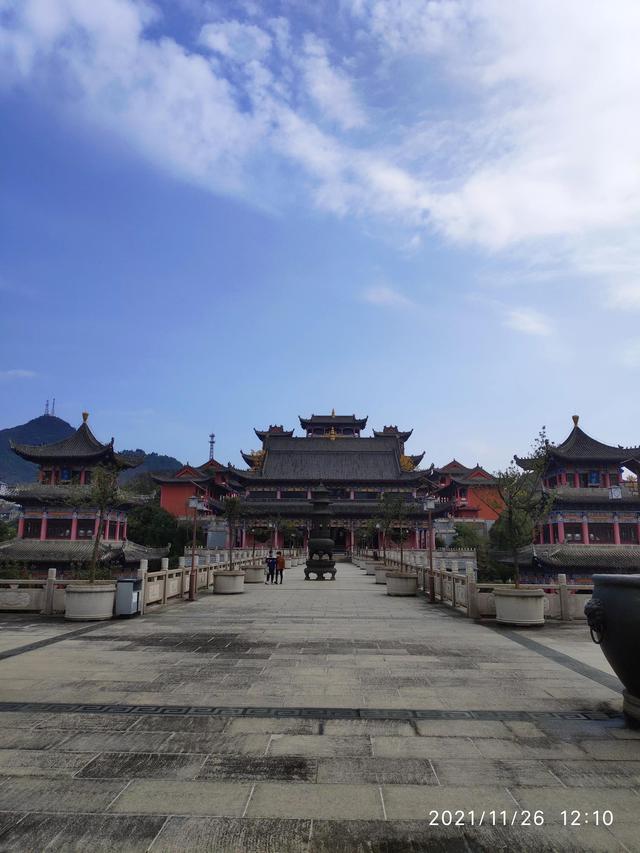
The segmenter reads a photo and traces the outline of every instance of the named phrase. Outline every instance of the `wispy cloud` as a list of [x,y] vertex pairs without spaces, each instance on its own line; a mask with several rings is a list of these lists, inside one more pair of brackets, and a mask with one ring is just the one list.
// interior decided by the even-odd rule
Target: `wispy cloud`
[[633,369],[640,368],[640,339],[629,341],[623,345],[618,354],[618,361],[622,366]]
[[5,381],[21,379],[28,379],[36,377],[36,372],[25,369],[9,369],[7,370],[0,370],[0,381]]
[[510,328],[528,335],[539,336],[550,336],[552,332],[552,327],[548,318],[539,312],[528,308],[518,308],[508,310],[504,319],[504,325]]
[[[628,0],[606,5],[594,0],[510,0],[459,0],[427,4],[422,0],[342,0],[339,31],[308,32],[315,15],[293,22],[273,16],[275,8],[294,18],[291,4],[250,4],[251,20],[222,19],[223,4],[206,4],[211,16],[194,48],[162,30],[163,20],[151,2],[132,0],[24,0],[20,4],[0,3],[5,14],[0,29],[0,71],[4,82],[37,85],[56,74],[64,77],[58,98],[73,92],[74,108],[121,137],[158,166],[213,191],[238,194],[258,204],[283,197],[272,176],[280,173],[314,204],[335,213],[398,222],[403,228],[494,251],[554,245],[554,263],[578,266],[588,245],[596,263],[622,268],[634,240],[626,237],[619,255],[607,261],[607,250],[617,233],[635,231],[640,220],[640,114],[636,108],[640,68],[640,3]],[[429,86],[410,89],[398,71],[408,57],[420,80],[438,80],[438,98],[429,100]],[[318,0],[317,18],[331,18],[330,5]],[[183,7],[199,6],[191,0],[181,0]]]
[[362,295],[364,301],[377,306],[393,308],[414,308],[416,307],[414,302],[399,292],[385,285],[379,285],[367,289]]
[[640,281],[613,284],[609,286],[606,302],[607,306],[614,309],[626,310],[640,310]]

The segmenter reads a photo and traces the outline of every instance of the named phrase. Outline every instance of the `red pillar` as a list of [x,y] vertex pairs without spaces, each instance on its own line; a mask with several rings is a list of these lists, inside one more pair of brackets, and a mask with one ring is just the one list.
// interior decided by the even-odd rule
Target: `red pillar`
[[563,544],[565,540],[564,523],[563,516],[559,514],[557,523],[558,531],[558,540],[559,544]]
[[609,472],[605,472],[604,475],[604,487],[606,488],[610,488],[611,483],[610,482],[610,476]]
[[22,539],[24,534],[24,516],[25,515],[21,514],[18,519],[17,538],[18,538]]
[[579,488],[579,475],[576,471],[573,476],[574,476],[574,486],[575,488]]
[[78,517],[76,512],[74,512],[72,517],[71,530],[70,538],[73,541],[77,540],[77,535]]
[[614,544],[619,545],[621,544],[620,529],[619,519],[617,514],[614,514],[613,519],[613,524]]
[[548,523],[549,534],[549,538],[550,544],[554,544],[554,533],[552,521]]
[[42,514],[41,525],[40,540],[46,540],[47,536],[47,516],[46,512]]
[[120,541],[120,537],[121,523],[120,516],[118,515],[116,519],[116,526],[115,537],[116,541]]
[[125,540],[127,539],[127,519],[125,518],[123,522],[122,539]]
[[85,469],[81,469],[80,474],[80,485],[85,485]]
[[585,513],[582,518],[582,536],[583,544],[590,544],[589,536],[589,532],[588,519]]

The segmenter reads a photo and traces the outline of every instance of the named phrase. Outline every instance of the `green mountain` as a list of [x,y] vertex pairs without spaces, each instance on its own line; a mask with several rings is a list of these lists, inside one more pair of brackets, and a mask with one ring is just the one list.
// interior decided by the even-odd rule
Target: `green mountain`
[[[65,421],[57,417],[49,415],[42,415],[24,424],[0,430],[0,481],[10,484],[35,481],[37,477],[37,466],[20,458],[10,448],[10,441],[23,444],[40,445],[62,440],[75,432],[75,428]],[[157,473],[172,473],[182,467],[182,463],[174,457],[153,453],[148,453],[140,449],[133,451],[123,451],[123,455],[142,460],[140,465],[123,473],[121,480],[127,481],[144,474]]]

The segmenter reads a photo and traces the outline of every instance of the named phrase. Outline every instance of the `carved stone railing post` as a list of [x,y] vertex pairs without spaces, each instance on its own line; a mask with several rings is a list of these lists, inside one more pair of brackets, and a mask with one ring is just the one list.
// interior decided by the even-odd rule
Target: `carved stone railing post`
[[46,582],[44,588],[43,605],[41,611],[42,615],[53,615],[54,602],[55,586],[57,572],[56,568],[49,568]]
[[562,621],[572,621],[570,606],[570,598],[567,583],[567,578],[565,573],[559,573],[557,578],[558,582],[558,589],[560,608],[560,617]]
[[144,615],[146,608],[147,580],[148,560],[141,558],[137,572],[138,579],[141,579],[140,600],[140,614]]

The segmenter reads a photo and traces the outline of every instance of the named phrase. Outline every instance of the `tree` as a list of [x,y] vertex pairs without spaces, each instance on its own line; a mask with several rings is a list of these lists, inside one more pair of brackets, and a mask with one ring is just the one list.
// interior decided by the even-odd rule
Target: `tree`
[[382,496],[381,507],[381,511],[377,522],[380,526],[383,538],[383,562],[386,566],[386,538],[397,525],[400,529],[395,535],[399,541],[400,547],[400,571],[403,571],[403,543],[406,536],[403,528],[406,522],[408,507],[404,499],[401,495],[390,493],[386,493]]
[[183,551],[188,538],[188,529],[180,527],[178,521],[169,513],[154,503],[148,503],[131,510],[128,515],[128,535],[134,541],[145,546],[158,547],[165,547],[170,544],[170,557],[179,556]]
[[91,584],[95,583],[99,550],[104,524],[103,520],[105,516],[119,501],[119,493],[117,481],[118,477],[118,472],[98,465],[93,471],[89,500],[92,506],[98,511],[100,518],[93,546],[89,569],[89,580]]
[[492,528],[490,538],[493,546],[508,552],[513,556],[515,584],[518,588],[520,584],[519,559],[518,551],[532,542],[536,526],[543,517],[547,515],[553,502],[553,496],[546,495],[541,486],[541,481],[548,465],[550,444],[543,426],[533,444],[526,470],[519,469],[513,461],[506,470],[497,472],[497,491],[504,505],[504,509]]
[[0,542],[15,538],[17,534],[16,526],[2,520],[0,520]]
[[233,568],[233,547],[236,527],[242,515],[242,503],[239,497],[227,497],[224,502],[223,514],[227,522],[228,534],[228,543],[229,563],[228,568],[231,572]]

